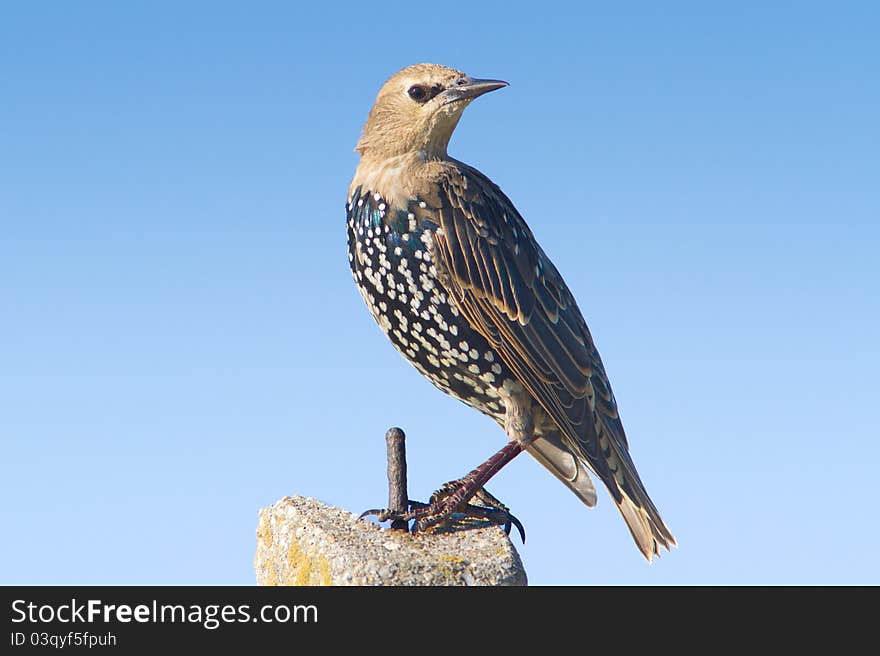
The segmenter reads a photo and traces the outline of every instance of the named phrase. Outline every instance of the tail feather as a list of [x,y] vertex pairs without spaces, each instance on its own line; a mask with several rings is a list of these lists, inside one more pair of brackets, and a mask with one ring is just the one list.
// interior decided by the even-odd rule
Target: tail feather
[[[668,550],[677,544],[674,537],[663,521],[645,489],[628,454],[614,448],[615,459],[622,477],[620,481],[612,481],[609,490],[630,531],[637,546],[646,559],[651,562],[654,556],[659,556],[660,546]],[[577,454],[570,449],[559,431],[547,433],[530,444],[527,449],[531,455],[578,496],[585,505],[592,507],[596,506],[597,496],[589,472],[594,470],[583,455]]]
[[573,491],[583,503],[589,507],[595,507],[597,499],[596,491],[590,478],[586,465],[566,446],[558,432],[550,432],[545,435],[534,440],[527,448],[528,452],[563,483]]
[[677,544],[673,535],[662,519],[639,476],[629,453],[625,434],[618,417],[594,421],[595,444],[598,448],[591,453],[584,448],[585,442],[580,440],[574,441],[574,449],[567,447],[568,441],[563,438],[558,438],[558,448],[579,463],[578,467],[584,470],[588,468],[603,481],[622,515],[639,550],[650,564],[654,556],[660,556],[660,546],[668,550]]
[[612,441],[613,449],[620,467],[614,479],[618,494],[613,494],[615,502],[625,521],[640,551],[650,564],[653,557],[660,555],[659,549],[662,545],[667,551],[677,544],[673,535],[663,521],[656,507],[649,496],[626,449],[620,448],[617,442]]
[[623,492],[620,500],[616,503],[640,551],[650,563],[653,557],[660,555],[659,548],[661,546],[668,550],[676,544],[675,538],[665,525],[648,499],[651,511],[633,501]]

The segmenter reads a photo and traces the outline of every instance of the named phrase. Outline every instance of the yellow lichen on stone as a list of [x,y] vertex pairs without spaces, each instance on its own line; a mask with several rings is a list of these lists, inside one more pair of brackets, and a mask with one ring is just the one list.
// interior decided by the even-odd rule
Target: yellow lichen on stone
[[321,581],[320,585],[325,586],[331,586],[331,567],[329,561],[325,557],[321,556],[318,561],[318,567]]
[[299,586],[331,586],[331,570],[329,562],[324,556],[319,555],[312,557],[301,548],[295,538],[291,536],[287,557],[288,580],[284,584]]
[[515,551],[499,529],[463,531],[457,534],[431,536],[384,530],[369,522],[358,521],[351,513],[302,497],[284,499],[271,507],[261,509],[256,529],[255,573],[259,585],[290,586],[378,585],[526,585],[525,574]]
[[267,586],[277,586],[282,585],[278,579],[277,574],[275,568],[269,565],[265,569],[266,575],[264,579],[261,584]]
[[267,514],[261,514],[257,530],[257,536],[258,542],[262,541],[265,548],[270,548],[273,543],[273,533],[272,533]]
[[440,554],[439,559],[450,563],[460,564],[459,563],[467,564],[467,560],[463,558],[449,554]]
[[267,562],[265,555],[271,547],[273,543],[273,534],[270,520],[267,514],[261,513],[259,517],[258,527],[256,532],[257,540],[257,550],[254,559],[254,565],[257,573],[258,581],[261,585],[272,586],[280,585],[278,578],[276,569],[271,562]]
[[460,578],[460,572],[468,565],[468,561],[463,558],[449,554],[440,554],[438,557],[438,565],[437,569],[441,572],[443,579],[450,585],[454,585],[458,583]]
[[306,585],[308,581],[308,577],[310,568],[310,559],[303,553],[295,539],[292,536],[290,543],[287,556],[287,570],[289,579],[286,583],[289,585]]

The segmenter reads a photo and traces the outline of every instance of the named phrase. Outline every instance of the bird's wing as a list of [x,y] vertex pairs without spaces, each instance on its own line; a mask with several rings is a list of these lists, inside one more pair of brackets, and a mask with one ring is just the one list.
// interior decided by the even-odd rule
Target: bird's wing
[[501,190],[484,175],[472,168],[459,163],[441,179],[440,205],[436,214],[440,223],[433,239],[438,274],[464,315],[489,342],[560,429],[569,448],[602,478],[619,507],[643,552],[656,552],[656,539],[665,546],[675,543],[648,497],[628,453],[628,446],[610,384],[586,323],[559,272],[539,246],[522,217]]

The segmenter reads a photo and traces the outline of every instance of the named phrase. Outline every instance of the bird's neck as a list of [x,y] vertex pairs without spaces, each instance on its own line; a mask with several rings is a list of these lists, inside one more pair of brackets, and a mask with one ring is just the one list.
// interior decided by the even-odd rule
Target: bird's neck
[[423,197],[424,188],[436,168],[448,160],[444,147],[441,158],[436,151],[431,153],[420,150],[390,157],[375,156],[367,152],[362,157],[349,189],[349,199],[355,189],[360,187],[363,192],[377,193],[388,202],[404,203],[408,200]]

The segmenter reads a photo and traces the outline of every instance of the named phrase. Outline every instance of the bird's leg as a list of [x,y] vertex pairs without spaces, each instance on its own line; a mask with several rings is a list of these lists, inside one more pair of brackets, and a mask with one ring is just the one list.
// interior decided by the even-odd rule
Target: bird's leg
[[[461,516],[472,519],[483,520],[502,526],[508,536],[513,526],[517,528],[521,541],[525,543],[525,529],[521,522],[510,512],[509,508],[488,491],[485,487],[481,487],[474,494],[469,502],[460,503],[447,520]],[[438,490],[433,493],[428,504],[411,500],[407,501],[411,509],[428,508],[432,504],[438,503],[454,492],[459,481],[451,481],[446,483]],[[428,523],[420,522],[415,526],[415,530],[427,530],[444,523],[442,518],[436,522]]]
[[[472,517],[480,517],[491,520],[498,518],[504,520],[495,522],[509,527],[511,516],[505,507],[483,488],[484,484],[506,464],[523,450],[523,445],[518,441],[514,440],[509,442],[500,450],[486,461],[460,479],[446,483],[431,496],[430,504],[412,510],[415,531],[426,531],[447,519],[454,513],[459,512]],[[488,501],[487,505],[482,507],[467,503],[475,496],[481,501]]]
[[[379,521],[396,520],[415,521],[414,531],[425,531],[449,518],[454,512],[463,512],[471,516],[480,517],[504,525],[509,532],[509,524],[515,524],[523,536],[524,534],[521,524],[507,510],[503,505],[482,489],[485,483],[517,455],[523,451],[526,445],[518,440],[512,440],[487,460],[460,479],[446,484],[432,496],[429,504],[409,501],[410,508],[406,513],[384,510],[368,510],[360,516],[375,515]],[[466,503],[478,494],[483,494],[478,498],[489,501],[489,507],[473,506]]]

